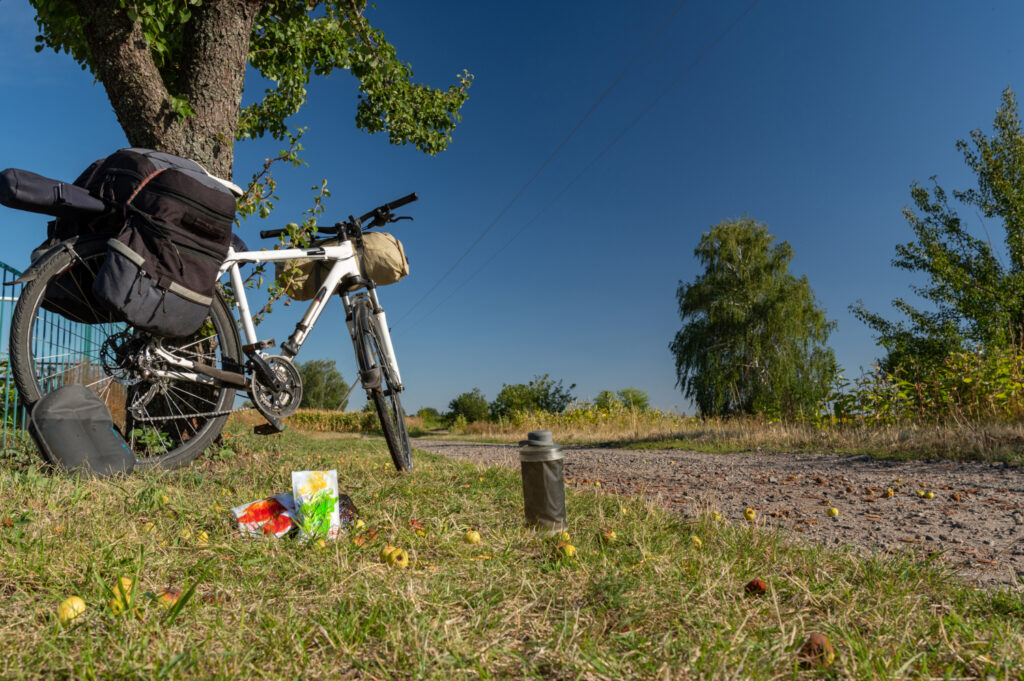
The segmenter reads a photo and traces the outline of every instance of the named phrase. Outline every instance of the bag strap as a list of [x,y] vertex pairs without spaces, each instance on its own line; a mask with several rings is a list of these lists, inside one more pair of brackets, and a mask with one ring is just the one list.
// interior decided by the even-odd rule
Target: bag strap
[[158,175],[163,172],[167,168],[161,168],[156,170],[144,178],[136,188],[126,202],[126,205],[130,205],[134,199],[143,188]]

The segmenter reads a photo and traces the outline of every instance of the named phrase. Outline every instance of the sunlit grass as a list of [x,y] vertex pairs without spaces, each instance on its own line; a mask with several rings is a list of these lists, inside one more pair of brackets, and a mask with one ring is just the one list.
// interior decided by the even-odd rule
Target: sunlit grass
[[[115,481],[75,480],[21,464],[0,464],[0,650],[0,678],[225,678],[238,679],[439,678],[806,678],[1011,677],[1024,667],[1024,606],[1018,593],[971,591],[934,564],[904,556],[863,560],[850,553],[803,547],[761,526],[712,521],[708,514],[693,523],[636,499],[595,492],[568,492],[570,531],[578,559],[559,558],[554,541],[523,526],[518,473],[454,462],[417,452],[415,474],[396,475],[382,442],[349,437],[307,436],[294,432],[258,439],[236,423],[222,452],[179,472],[142,474]],[[292,469],[337,468],[342,492],[352,496],[368,528],[321,549],[289,539],[266,541],[240,536],[227,507],[288,489]],[[812,630],[829,635],[838,654],[831,670],[799,669],[797,650]],[[136,613],[113,615],[107,608],[108,586],[120,575],[136,579]],[[173,616],[143,594],[171,586],[185,589],[194,585],[194,596]],[[86,600],[88,612],[71,628],[57,623],[56,605],[74,593]],[[379,552],[387,542],[405,548],[412,558],[409,570],[393,570],[380,561]],[[770,590],[762,597],[746,596],[744,586],[753,576],[767,580]],[[465,544],[464,533],[470,526],[482,532],[481,544]],[[614,529],[618,541],[605,544],[600,534]]]

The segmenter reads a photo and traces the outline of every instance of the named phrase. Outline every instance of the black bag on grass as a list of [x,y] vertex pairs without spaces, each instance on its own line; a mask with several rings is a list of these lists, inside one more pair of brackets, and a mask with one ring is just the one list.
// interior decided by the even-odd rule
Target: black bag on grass
[[81,385],[68,385],[47,394],[31,408],[29,431],[39,448],[43,458],[52,464],[78,474],[105,477],[121,473],[131,473],[136,462],[135,455],[114,428],[110,413],[103,401],[92,391]]

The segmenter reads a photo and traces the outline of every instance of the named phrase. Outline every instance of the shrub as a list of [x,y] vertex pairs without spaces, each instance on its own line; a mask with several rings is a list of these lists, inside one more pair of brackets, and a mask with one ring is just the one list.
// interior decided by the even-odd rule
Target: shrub
[[449,402],[449,411],[446,415],[446,420],[451,423],[460,415],[467,422],[486,420],[488,415],[488,409],[487,400],[477,387],[471,391],[462,393]]
[[435,428],[441,425],[442,417],[439,411],[432,407],[425,407],[418,410],[416,415],[422,422],[423,427],[428,428]]
[[649,403],[649,398],[646,392],[635,388],[630,387],[620,390],[615,393],[609,390],[600,391],[594,401],[594,407],[610,411],[616,409],[626,408],[638,411],[644,411],[650,408]]
[[912,421],[946,424],[1013,422],[1024,420],[1024,351],[1010,347],[968,352],[952,352],[938,365],[912,362],[889,372],[877,367],[852,382],[839,378],[832,401],[831,421],[841,423],[861,422],[871,424],[889,424]]
[[489,408],[492,419],[509,418],[514,412],[542,411],[552,413],[562,413],[574,399],[571,392],[576,384],[571,384],[568,388],[564,387],[562,379],[555,383],[547,373],[542,376],[536,376],[527,384],[505,384]]

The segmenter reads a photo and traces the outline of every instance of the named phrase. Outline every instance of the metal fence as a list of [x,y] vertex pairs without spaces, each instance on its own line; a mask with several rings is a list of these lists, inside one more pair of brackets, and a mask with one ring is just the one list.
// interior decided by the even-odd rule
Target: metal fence
[[[94,328],[90,325],[73,322],[54,312],[40,310],[33,333],[32,350],[37,366],[36,372],[45,383],[41,386],[46,393],[69,382],[82,382],[83,371],[95,368],[93,359],[99,351],[94,342]],[[10,366],[10,329],[13,312],[24,285],[15,282],[23,273],[0,261],[0,383],[3,393],[1,449],[15,444],[15,433],[25,430],[27,423],[27,410],[20,405]]]
[[12,284],[22,273],[0,261],[0,322],[0,381],[3,387],[3,429],[1,447],[7,449],[9,434],[16,429],[24,429],[27,415],[26,410],[18,404],[17,395],[10,369],[9,354],[9,346],[10,324],[14,308],[22,288],[22,284]]

